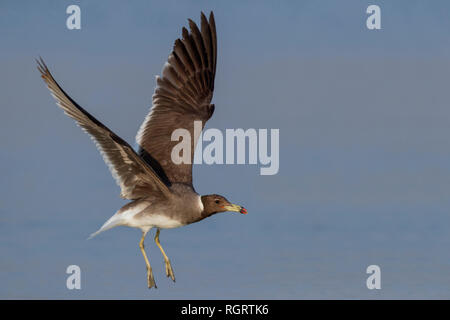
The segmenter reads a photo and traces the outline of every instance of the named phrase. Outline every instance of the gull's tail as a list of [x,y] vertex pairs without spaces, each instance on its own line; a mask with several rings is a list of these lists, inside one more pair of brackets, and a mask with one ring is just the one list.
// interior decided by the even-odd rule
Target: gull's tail
[[100,229],[90,235],[87,240],[89,240],[96,236],[97,235],[102,232],[108,230],[117,226],[123,225],[123,223],[122,218],[115,214],[102,225]]
[[89,236],[88,240],[91,239],[100,233],[104,231],[108,230],[117,226],[121,226],[126,225],[130,226],[130,221],[133,221],[134,216],[146,209],[149,205],[149,201],[144,199],[140,199],[129,203],[124,206],[119,210],[109,219],[104,223],[100,229],[93,233]]

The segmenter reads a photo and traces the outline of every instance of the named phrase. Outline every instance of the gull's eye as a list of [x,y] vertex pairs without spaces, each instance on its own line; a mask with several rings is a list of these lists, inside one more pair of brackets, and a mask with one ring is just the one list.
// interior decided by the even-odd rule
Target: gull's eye
[[215,201],[216,204],[219,204],[220,202],[217,198]]

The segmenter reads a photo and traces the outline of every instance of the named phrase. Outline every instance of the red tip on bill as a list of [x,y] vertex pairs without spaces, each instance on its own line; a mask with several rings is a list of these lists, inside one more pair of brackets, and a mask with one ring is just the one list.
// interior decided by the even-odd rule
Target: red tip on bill
[[247,214],[247,210],[244,208],[243,207],[240,211],[240,213],[245,214]]

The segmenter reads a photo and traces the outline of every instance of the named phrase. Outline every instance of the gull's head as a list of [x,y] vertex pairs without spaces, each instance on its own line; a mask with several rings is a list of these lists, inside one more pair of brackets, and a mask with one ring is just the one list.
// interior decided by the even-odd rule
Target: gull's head
[[243,207],[239,205],[234,204],[230,202],[224,197],[216,194],[208,195],[200,197],[204,208],[203,211],[206,216],[221,212],[238,212],[242,214],[247,214],[247,210]]

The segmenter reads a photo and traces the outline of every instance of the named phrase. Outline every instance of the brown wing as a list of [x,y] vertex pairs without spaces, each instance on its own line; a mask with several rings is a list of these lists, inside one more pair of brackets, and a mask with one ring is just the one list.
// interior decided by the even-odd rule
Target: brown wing
[[54,79],[46,65],[42,59],[38,63],[38,69],[57,103],[64,111],[67,115],[74,119],[81,128],[91,135],[116,181],[121,188],[121,196],[128,199],[137,199],[143,197],[148,196],[150,192],[157,192],[166,195],[170,194],[168,187],[164,184],[151,167],[141,158],[135,152],[132,147],[91,115],[67,95]]
[[[216,27],[212,11],[208,20],[201,12],[201,31],[193,21],[189,19],[190,33],[186,28],[182,28],[182,38],[175,41],[174,48],[162,70],[162,76],[156,78],[157,84],[153,98],[152,108],[141,126],[136,138],[140,147],[139,154],[143,156],[148,154],[160,164],[170,182],[192,184],[192,165],[194,152],[198,137],[194,137],[194,121],[202,121],[202,130],[206,122],[212,115],[214,111],[214,105],[210,104],[213,94],[217,54]],[[190,132],[191,140],[191,163],[175,164],[171,159],[172,148],[180,141],[170,141],[173,131],[182,127]]]

